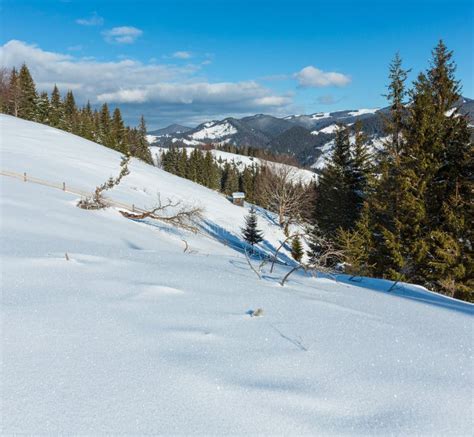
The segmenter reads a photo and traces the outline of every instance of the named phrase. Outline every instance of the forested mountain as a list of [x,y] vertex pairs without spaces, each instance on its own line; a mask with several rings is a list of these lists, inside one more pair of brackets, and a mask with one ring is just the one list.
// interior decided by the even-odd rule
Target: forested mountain
[[[238,119],[230,117],[219,121],[215,120],[203,123],[194,128],[187,128],[180,125],[174,124],[162,129],[149,132],[151,145],[168,147],[175,144],[182,144],[196,146],[208,143],[221,143],[230,144],[240,147],[247,146],[266,149],[279,153],[285,153],[294,156],[300,164],[312,167],[321,168],[324,159],[332,149],[335,136],[335,129],[337,124],[353,125],[356,121],[360,121],[362,129],[369,141],[376,144],[387,135],[384,130],[384,119],[390,115],[387,107],[380,109],[365,109],[351,110],[305,115],[293,115],[283,118],[279,118],[268,115],[259,114]],[[471,125],[474,124],[474,100],[463,96],[455,105],[461,114],[469,116]]]

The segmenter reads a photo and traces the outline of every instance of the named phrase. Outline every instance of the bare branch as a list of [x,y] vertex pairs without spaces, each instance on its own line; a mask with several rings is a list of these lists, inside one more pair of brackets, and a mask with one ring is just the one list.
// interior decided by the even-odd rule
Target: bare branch
[[284,286],[285,282],[286,282],[290,275],[301,268],[303,268],[303,265],[299,264],[291,269],[283,278],[280,283],[281,286]]
[[304,199],[307,194],[300,177],[297,168],[288,165],[271,163],[268,163],[262,167],[259,175],[258,194],[261,204],[278,214],[279,223],[282,227],[287,228],[289,224],[299,219],[301,215],[301,208]]
[[[139,213],[131,213],[127,211],[118,211],[125,217],[131,219],[140,220],[145,218],[149,218],[159,220],[180,228],[196,233],[198,229],[196,222],[202,218],[202,208],[196,207],[188,207],[183,205],[181,201],[173,201],[169,199],[163,204],[159,195],[158,196],[158,201],[156,206],[149,210]],[[173,211],[170,213],[167,211]]]
[[261,281],[262,278],[260,272],[256,270],[252,264],[248,255],[247,250],[245,250],[245,256],[248,263],[250,267]]

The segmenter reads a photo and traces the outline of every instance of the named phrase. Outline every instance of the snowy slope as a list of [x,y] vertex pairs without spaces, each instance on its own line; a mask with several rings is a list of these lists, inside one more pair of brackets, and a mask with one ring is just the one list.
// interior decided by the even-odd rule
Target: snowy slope
[[[397,435],[470,435],[472,430],[472,349],[473,307],[409,285],[387,294],[389,283],[375,279],[352,284],[341,277],[340,282],[296,274],[284,288],[276,282],[288,269],[282,266],[259,281],[239,252],[205,235],[194,235],[157,223],[131,222],[112,209],[93,212],[75,208],[78,195],[1,175],[2,371],[2,434],[140,434]],[[88,190],[118,170],[119,154],[59,130],[1,115],[0,120],[1,169],[23,173]],[[245,211],[208,189],[135,161],[131,173],[109,197],[143,206],[151,203],[156,192],[194,204],[199,202],[206,208],[205,217],[229,243],[235,242]],[[262,248],[277,244],[282,235],[261,213],[259,220],[267,238]],[[262,307],[265,316],[252,319],[246,311]],[[191,248],[184,254],[182,238],[187,239]]]

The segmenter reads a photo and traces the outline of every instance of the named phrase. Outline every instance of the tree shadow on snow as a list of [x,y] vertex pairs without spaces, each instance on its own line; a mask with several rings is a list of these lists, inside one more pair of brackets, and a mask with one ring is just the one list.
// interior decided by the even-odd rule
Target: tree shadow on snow
[[391,289],[394,284],[394,281],[383,279],[364,277],[353,277],[349,275],[340,274],[336,276],[338,282],[352,285],[376,291],[394,295],[398,297],[422,302],[426,304],[435,306],[471,315],[474,315],[474,305],[469,303],[448,297],[428,290],[423,287],[414,284],[410,284],[401,282]]

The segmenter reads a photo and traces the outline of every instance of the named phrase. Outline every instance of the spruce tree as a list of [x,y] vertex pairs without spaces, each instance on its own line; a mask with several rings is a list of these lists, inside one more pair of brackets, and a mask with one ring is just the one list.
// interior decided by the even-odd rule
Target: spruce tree
[[77,109],[73,93],[70,89],[66,94],[62,107],[62,113],[61,128],[66,131],[74,133],[78,133],[79,129],[78,130],[77,115]]
[[119,108],[115,108],[112,117],[110,128],[110,140],[113,148],[121,153],[126,154],[129,152],[128,147],[126,143],[125,132],[125,127],[122,118],[121,113]]
[[188,158],[187,151],[185,147],[183,147],[179,152],[179,156],[177,157],[176,166],[176,172],[175,174],[181,177],[185,178],[188,164]]
[[59,90],[56,85],[55,85],[51,94],[50,106],[50,110],[48,118],[51,126],[58,128],[60,127],[62,116],[62,110],[63,112],[62,105],[61,96]]
[[39,96],[36,102],[36,121],[40,123],[46,124],[50,124],[49,116],[50,110],[50,104],[48,94],[47,92],[42,92]]
[[16,115],[21,118],[34,121],[36,118],[36,108],[37,94],[35,84],[32,78],[28,68],[24,63],[20,69],[18,76],[18,85],[19,89],[18,104],[18,110]]
[[[456,66],[452,59],[452,53],[441,40],[434,50],[430,67],[427,72],[431,98],[430,129],[423,146],[430,159],[428,174],[431,180],[427,187],[426,197],[427,213],[427,225],[430,231],[426,237],[426,244],[429,248],[429,253],[422,268],[424,276],[431,287],[470,300],[474,300],[473,257],[472,252],[473,230],[472,226],[474,198],[473,181],[474,165],[473,148],[467,119],[459,114],[456,105],[461,97],[460,83],[455,78]],[[450,283],[448,291],[445,283]]]
[[252,246],[259,243],[263,240],[263,232],[258,229],[257,217],[255,208],[252,206],[248,214],[245,219],[245,227],[241,229],[244,240]]
[[304,252],[300,237],[299,239],[299,236],[295,236],[292,240],[291,250],[291,254],[294,259],[298,262],[301,262]]
[[[136,143],[136,149],[133,154],[135,156],[147,163],[153,164],[153,161],[146,136],[147,134],[147,130],[144,116],[142,115],[140,118],[140,122],[137,130],[136,131],[137,136]],[[129,148],[130,144],[126,147]]]
[[111,134],[111,123],[110,114],[107,103],[104,103],[101,108],[99,115],[99,121],[100,125],[99,130],[98,141],[103,145],[110,148],[113,148],[113,144]]
[[323,170],[318,182],[318,196],[316,201],[315,214],[315,220],[322,232],[330,236],[334,236],[338,228],[349,229],[354,225],[357,213],[353,206],[351,191],[353,159],[352,160],[348,129],[339,125],[336,135],[334,149],[332,159]]
[[227,161],[224,167],[223,178],[223,185],[222,190],[225,194],[229,195],[239,190],[239,178],[237,170],[234,163],[230,164]]
[[95,139],[94,134],[94,116],[89,100],[86,105],[80,112],[80,118],[79,116],[80,122],[79,135],[87,139],[92,141]]
[[14,66],[11,71],[10,76],[8,88],[9,89],[8,94],[8,104],[7,106],[8,110],[8,114],[18,117],[19,116],[20,100],[20,93],[21,95],[18,73]]

